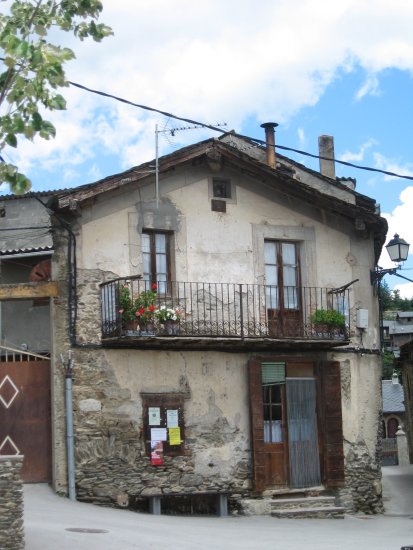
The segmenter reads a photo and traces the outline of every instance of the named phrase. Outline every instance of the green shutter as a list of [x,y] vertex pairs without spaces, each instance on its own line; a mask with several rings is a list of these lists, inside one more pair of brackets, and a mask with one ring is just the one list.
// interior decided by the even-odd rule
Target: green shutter
[[261,364],[262,382],[263,385],[267,385],[281,383],[285,383],[285,362],[264,362]]

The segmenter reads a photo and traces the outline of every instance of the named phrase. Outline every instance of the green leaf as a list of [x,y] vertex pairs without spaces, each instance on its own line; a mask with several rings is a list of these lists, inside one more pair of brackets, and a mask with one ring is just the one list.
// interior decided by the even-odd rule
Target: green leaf
[[54,128],[53,124],[47,121],[43,120],[42,123],[40,132],[40,136],[44,138],[44,139],[48,139],[51,137],[55,137],[56,133],[55,126]]
[[40,131],[42,128],[42,124],[43,120],[40,114],[37,111],[32,114],[32,125],[34,130],[36,131]]
[[5,142],[10,146],[16,148],[17,146],[17,140],[15,135],[11,133],[10,133],[6,135]]
[[66,101],[64,97],[58,94],[51,98],[51,101],[49,102],[49,106],[51,109],[60,110],[65,110],[66,108]]
[[10,186],[12,192],[19,195],[23,194],[27,192],[31,189],[31,181],[24,175],[20,173],[17,173],[14,178],[12,182],[9,182]]

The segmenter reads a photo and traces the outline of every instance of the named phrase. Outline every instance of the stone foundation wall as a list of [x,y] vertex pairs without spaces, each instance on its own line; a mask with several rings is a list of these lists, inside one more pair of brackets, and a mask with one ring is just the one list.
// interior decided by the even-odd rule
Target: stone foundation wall
[[346,487],[339,491],[339,496],[340,504],[345,507],[346,511],[350,513],[354,513],[359,512],[367,514],[383,513],[381,473],[381,468],[377,460],[372,458],[363,444],[352,445],[345,443],[345,471]]
[[[187,379],[179,362],[174,369],[168,364],[163,371],[161,364],[152,370],[152,387],[158,391],[174,391],[185,396],[185,450],[182,456],[164,456],[164,464],[160,466],[151,466],[143,433],[142,406],[139,389],[146,389],[150,377],[145,372],[145,365],[155,352],[122,352],[118,350],[108,356],[103,350],[84,351],[76,350],[74,356],[74,405],[77,496],[79,500],[114,506],[127,507],[141,495],[173,492],[178,493],[221,490],[239,496],[248,494],[251,488],[251,479],[249,442],[237,413],[232,416],[222,411],[223,404],[214,402],[219,399],[212,387],[200,396],[194,391],[195,398],[202,402],[194,404],[191,385],[194,380],[189,373]],[[133,365],[131,373],[127,368],[127,361]],[[129,387],[121,379],[128,376]],[[174,356],[170,363],[178,362]],[[207,412],[200,413],[207,407]]]
[[4,456],[0,458],[0,546],[1,550],[20,550],[24,548],[23,504],[23,488],[20,476],[20,472],[22,465],[23,457],[10,457]]

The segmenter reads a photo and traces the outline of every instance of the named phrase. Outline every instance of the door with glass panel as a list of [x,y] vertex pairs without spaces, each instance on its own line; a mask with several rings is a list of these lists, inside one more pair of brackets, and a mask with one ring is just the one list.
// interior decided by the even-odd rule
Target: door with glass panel
[[265,485],[267,488],[285,486],[293,488],[302,488],[318,486],[321,482],[320,467],[320,455],[318,437],[316,382],[312,364],[287,364],[283,362],[263,362],[261,366],[262,399],[263,409],[263,444]]
[[276,337],[297,337],[302,335],[303,330],[301,304],[300,285],[299,253],[297,243],[283,241],[265,240],[264,245],[266,294],[266,306],[268,321],[269,335]]
[[163,294],[168,294],[168,283],[170,283],[170,241],[171,237],[170,233],[145,230],[141,235],[143,262],[143,277],[149,289],[155,282],[158,286],[158,293]]
[[285,399],[286,395],[285,388],[285,363],[262,363],[262,390],[263,412],[264,444],[264,449],[265,459],[264,463],[265,475],[265,482],[266,486],[285,486],[288,482],[288,448],[286,414],[286,408]]

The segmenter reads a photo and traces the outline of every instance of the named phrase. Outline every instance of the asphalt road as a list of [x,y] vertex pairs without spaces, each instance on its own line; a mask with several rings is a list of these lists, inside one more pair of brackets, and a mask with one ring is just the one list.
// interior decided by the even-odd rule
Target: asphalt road
[[386,513],[380,516],[348,516],[344,519],[287,519],[281,520],[268,517],[199,517],[155,516],[123,510],[104,508],[88,504],[73,502],[58,496],[46,485],[24,485],[25,508],[25,528],[26,550],[127,550],[131,549],[154,550],[176,549],[181,550],[256,550],[299,550],[362,550],[366,549],[385,550],[399,550],[403,546],[413,545],[413,467],[384,467],[384,493]]

